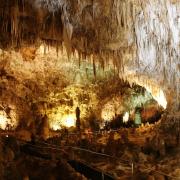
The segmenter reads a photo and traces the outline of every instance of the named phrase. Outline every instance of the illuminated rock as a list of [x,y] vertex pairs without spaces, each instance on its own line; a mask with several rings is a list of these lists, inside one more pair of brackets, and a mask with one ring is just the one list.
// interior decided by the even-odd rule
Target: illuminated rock
[[126,112],[123,117],[123,122],[126,123],[128,122],[129,118],[129,114],[130,113]]

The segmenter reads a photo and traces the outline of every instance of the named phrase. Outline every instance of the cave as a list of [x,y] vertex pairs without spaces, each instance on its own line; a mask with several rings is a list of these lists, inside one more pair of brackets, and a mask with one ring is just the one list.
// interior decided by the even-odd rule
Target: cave
[[32,180],[36,179],[59,180],[80,179],[102,180],[107,179],[168,180],[180,178],[180,47],[180,1],[175,0],[55,0],[0,0],[0,180]]

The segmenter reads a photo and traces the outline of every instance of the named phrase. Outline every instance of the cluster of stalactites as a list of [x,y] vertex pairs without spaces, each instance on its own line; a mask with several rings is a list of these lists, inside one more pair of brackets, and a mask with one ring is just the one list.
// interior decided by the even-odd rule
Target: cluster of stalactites
[[47,9],[51,12],[55,12],[62,8],[64,7],[62,6],[66,6],[66,2],[68,1],[64,0],[35,0],[34,5],[38,8],[43,8]]
[[135,22],[135,28],[137,43],[137,51],[139,67],[138,73],[141,73],[149,75],[158,82],[160,86],[170,87],[174,92],[174,97],[175,103],[178,109],[180,96],[179,95],[179,87],[180,83],[179,79],[180,75],[179,67],[180,53],[180,20],[179,13],[180,15],[180,2],[171,3],[171,0],[153,0],[151,1],[142,1],[142,10],[140,14],[136,17]]
[[[110,65],[114,66],[115,72],[122,74],[126,73],[123,67],[128,66],[132,69],[138,68],[137,73],[150,74],[161,84],[173,85],[177,95],[177,99],[179,99],[179,67],[178,63],[179,57],[179,41],[180,17],[179,19],[180,6],[178,1],[173,3],[169,0],[151,0],[153,1],[143,0],[136,1],[130,0],[125,1],[123,0],[95,0],[91,1],[87,0],[76,0],[72,1],[68,0],[33,0],[29,3],[21,4],[17,1],[10,9],[10,22],[4,19],[1,29],[7,32],[10,26],[11,28],[12,43],[20,45],[26,35],[32,43],[43,40],[46,44],[56,46],[58,52],[62,47],[62,41],[69,57],[77,50],[79,55],[79,65],[81,65],[81,59],[92,57],[92,64],[94,71],[96,77],[96,66],[97,62],[101,64],[103,68]],[[20,19],[28,14],[33,19],[34,25],[26,27],[26,19],[23,24]],[[30,30],[35,25],[33,33],[36,38],[31,37],[24,32]],[[4,9],[2,17],[8,19],[8,9]],[[34,7],[31,16],[27,7],[30,3]],[[156,79],[162,75],[164,79]],[[23,16],[23,11],[25,11]]]
[[[93,1],[87,1],[77,0],[76,2],[61,0],[47,0],[21,1],[25,3],[20,3],[16,0],[14,4],[12,4],[5,7],[2,17],[4,20],[6,12],[11,12],[11,14],[6,16],[10,21],[3,20],[3,32],[8,32],[10,36],[11,46],[18,47],[24,44],[24,39],[29,41],[28,43],[36,44],[40,40],[57,47],[57,51],[61,48],[62,42],[66,49],[69,57],[74,53],[75,49],[78,51],[80,57],[84,58],[93,55],[94,58],[93,63],[93,68],[98,60],[102,65],[102,67],[107,64],[106,61],[111,61],[117,71],[123,72],[124,59],[124,55],[132,46],[132,37],[128,39],[130,35],[129,30],[133,29],[132,26],[132,21],[134,12],[132,3],[130,0],[126,2],[122,1],[105,1],[103,2],[99,0]],[[32,18],[32,24],[27,24],[31,18]],[[128,31],[128,35],[126,35],[126,31]],[[124,46],[124,41],[127,42]]]

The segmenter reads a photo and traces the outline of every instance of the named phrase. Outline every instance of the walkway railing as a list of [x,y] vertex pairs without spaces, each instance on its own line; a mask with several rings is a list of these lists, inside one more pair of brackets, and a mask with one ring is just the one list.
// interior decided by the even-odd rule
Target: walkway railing
[[[125,166],[128,166],[131,171],[131,175],[134,176],[135,171],[135,167],[139,166],[139,167],[143,165],[140,163],[133,162],[132,160],[127,160],[117,157],[102,153],[97,152],[87,149],[78,147],[70,146],[66,146],[62,147],[48,143],[44,142],[38,142],[47,146],[35,145],[29,143],[27,144],[35,148],[39,148],[53,150],[57,150],[68,154],[67,150],[69,150],[69,148],[75,151],[86,152],[90,154],[98,155],[98,156],[111,158],[113,160],[118,160],[120,163],[121,164]],[[152,168],[148,168],[147,166],[147,168],[143,168],[143,171],[146,171],[153,172],[153,174],[157,174],[156,173],[167,177],[173,179],[180,179],[180,177],[178,177],[172,176],[164,172],[158,171],[159,170],[155,170]],[[108,174],[105,172],[101,172],[106,174]],[[90,166],[92,167],[89,163],[88,166]],[[95,168],[99,171],[100,169]],[[86,163],[87,165],[87,162],[83,162]],[[143,166],[144,167],[144,163]]]

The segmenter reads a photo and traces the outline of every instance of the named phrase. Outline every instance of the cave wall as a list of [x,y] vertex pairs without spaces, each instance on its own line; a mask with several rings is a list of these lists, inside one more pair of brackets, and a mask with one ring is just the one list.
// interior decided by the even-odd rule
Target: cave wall
[[[107,66],[104,68],[97,64],[97,72],[96,77],[94,74],[93,65],[90,60],[83,60],[79,68],[79,58],[75,56],[68,60],[67,52],[57,54],[56,48],[48,47],[45,54],[46,46],[41,45],[34,53],[30,47],[16,52],[14,50],[10,51],[1,51],[0,58],[0,91],[1,89],[0,100],[1,109],[6,115],[14,113],[15,117],[9,117],[9,121],[14,120],[9,124],[15,128],[31,130],[35,126],[37,126],[37,132],[44,116],[47,115],[50,129],[56,130],[70,123],[68,126],[75,125],[76,116],[75,115],[75,111],[76,107],[79,107],[81,111],[81,117],[84,127],[88,127],[90,119],[93,119],[101,124],[101,122],[112,120],[116,114],[123,114],[127,111],[129,112],[134,110],[137,106],[141,106],[147,102],[152,100],[152,96],[142,88],[135,85],[130,86],[129,83],[119,79],[118,74],[114,72],[113,66]],[[111,116],[107,115],[109,112]],[[7,124],[3,124],[4,127]]]

